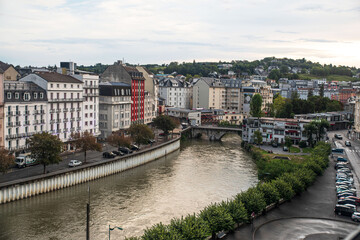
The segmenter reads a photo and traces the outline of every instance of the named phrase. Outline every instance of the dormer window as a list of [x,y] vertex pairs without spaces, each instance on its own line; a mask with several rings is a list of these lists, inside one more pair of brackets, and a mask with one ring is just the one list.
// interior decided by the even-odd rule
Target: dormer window
[[23,94],[25,95],[23,97],[24,101],[29,101],[31,97],[30,95],[31,94],[27,92]]
[[44,95],[44,93],[40,93],[40,99],[43,99]]
[[37,99],[38,95],[39,94],[35,92],[34,95],[34,99]]
[[19,93],[17,92],[15,92],[15,99],[19,99]]
[[7,99],[11,99],[12,96],[10,95],[12,95],[11,92],[8,92],[7,95]]

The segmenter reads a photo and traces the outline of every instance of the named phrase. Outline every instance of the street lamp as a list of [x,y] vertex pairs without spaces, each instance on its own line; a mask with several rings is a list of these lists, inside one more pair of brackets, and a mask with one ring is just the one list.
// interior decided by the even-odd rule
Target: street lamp
[[112,230],[116,229],[116,228],[120,230],[122,230],[124,229],[116,226],[115,225],[112,229],[109,224],[109,240],[110,240],[110,235]]

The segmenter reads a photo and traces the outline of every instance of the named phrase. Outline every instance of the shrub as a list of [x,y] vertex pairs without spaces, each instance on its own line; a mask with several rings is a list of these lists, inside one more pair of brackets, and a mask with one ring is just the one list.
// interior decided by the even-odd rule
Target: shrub
[[281,179],[275,179],[277,180],[273,180],[272,182],[278,191],[280,195],[280,197],[286,200],[290,200],[295,194],[290,184]]
[[305,141],[300,141],[299,143],[299,147],[302,148],[306,148],[307,146],[307,142]]
[[231,215],[221,206],[215,203],[206,207],[201,211],[199,215],[207,224],[212,235],[212,238],[215,239],[216,233],[222,231],[232,230],[235,223],[232,219]]
[[247,211],[243,203],[239,201],[233,200],[229,200],[231,201],[223,201],[221,204],[226,211],[230,214],[234,222],[238,224],[241,223],[246,223],[248,218],[247,217]]
[[259,170],[258,171],[260,176],[265,178],[269,180],[274,179],[280,176],[284,173],[288,172],[292,172],[296,170],[298,168],[297,164],[291,161],[282,159],[272,159],[262,166],[258,166]]
[[266,208],[266,204],[263,193],[256,188],[249,188],[248,190],[237,195],[236,194],[235,200],[243,203],[247,211],[248,217],[249,219],[253,212],[257,214],[261,212]]
[[280,195],[276,187],[271,183],[269,182],[265,182],[267,183],[258,184],[257,188],[263,193],[266,204],[267,205],[278,202],[280,198]]
[[305,162],[307,163],[304,164],[304,168],[306,168],[310,169],[317,175],[322,175],[323,171],[323,168],[314,160],[311,159]]
[[167,225],[163,225],[160,221],[160,223],[155,225],[150,228],[146,229],[142,237],[143,240],[180,240],[181,238],[179,234],[175,231],[172,231]]
[[181,217],[181,219],[175,219],[171,220],[170,226],[169,226],[171,230],[177,232],[181,237],[181,239],[190,239],[188,240],[204,239],[210,235],[210,232],[209,227],[205,221],[202,218],[196,217],[194,213],[193,215],[189,215],[185,218]]
[[294,173],[304,184],[305,188],[309,187],[315,180],[316,178],[316,174],[310,169],[303,168],[299,169]]
[[286,174],[282,175],[280,179],[284,180],[285,182],[290,183],[290,184],[292,188],[296,194],[299,194],[304,191],[305,187],[305,184],[293,173],[284,173]]

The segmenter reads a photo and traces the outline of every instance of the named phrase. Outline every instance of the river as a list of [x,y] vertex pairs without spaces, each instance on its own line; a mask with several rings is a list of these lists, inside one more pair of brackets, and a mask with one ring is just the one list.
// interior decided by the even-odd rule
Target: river
[[193,213],[197,213],[212,202],[219,202],[227,199],[257,183],[257,173],[255,165],[249,156],[240,149],[240,137],[234,135],[224,136],[223,142],[213,142],[198,140],[191,140],[183,143],[181,149],[165,157],[147,164],[124,172],[87,183],[18,201],[0,205],[0,239],[38,239],[54,240],[61,239],[85,239],[86,213],[86,205],[88,198],[88,186],[90,186],[91,215],[90,232],[91,239],[108,239],[108,225],[122,227],[124,231],[116,230],[111,232],[111,239],[122,239],[126,237],[142,235],[144,229],[160,222],[167,224],[172,218]]

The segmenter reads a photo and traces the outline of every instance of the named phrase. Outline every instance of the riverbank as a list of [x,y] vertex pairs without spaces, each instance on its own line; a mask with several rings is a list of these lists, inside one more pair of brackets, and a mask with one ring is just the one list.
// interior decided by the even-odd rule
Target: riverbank
[[180,148],[180,137],[155,146],[137,152],[130,155],[119,157],[101,162],[96,162],[71,169],[67,169],[32,177],[15,180],[13,181],[0,183],[0,204],[26,198],[40,194],[49,192],[72,186],[124,171],[147,163],[162,157]]

